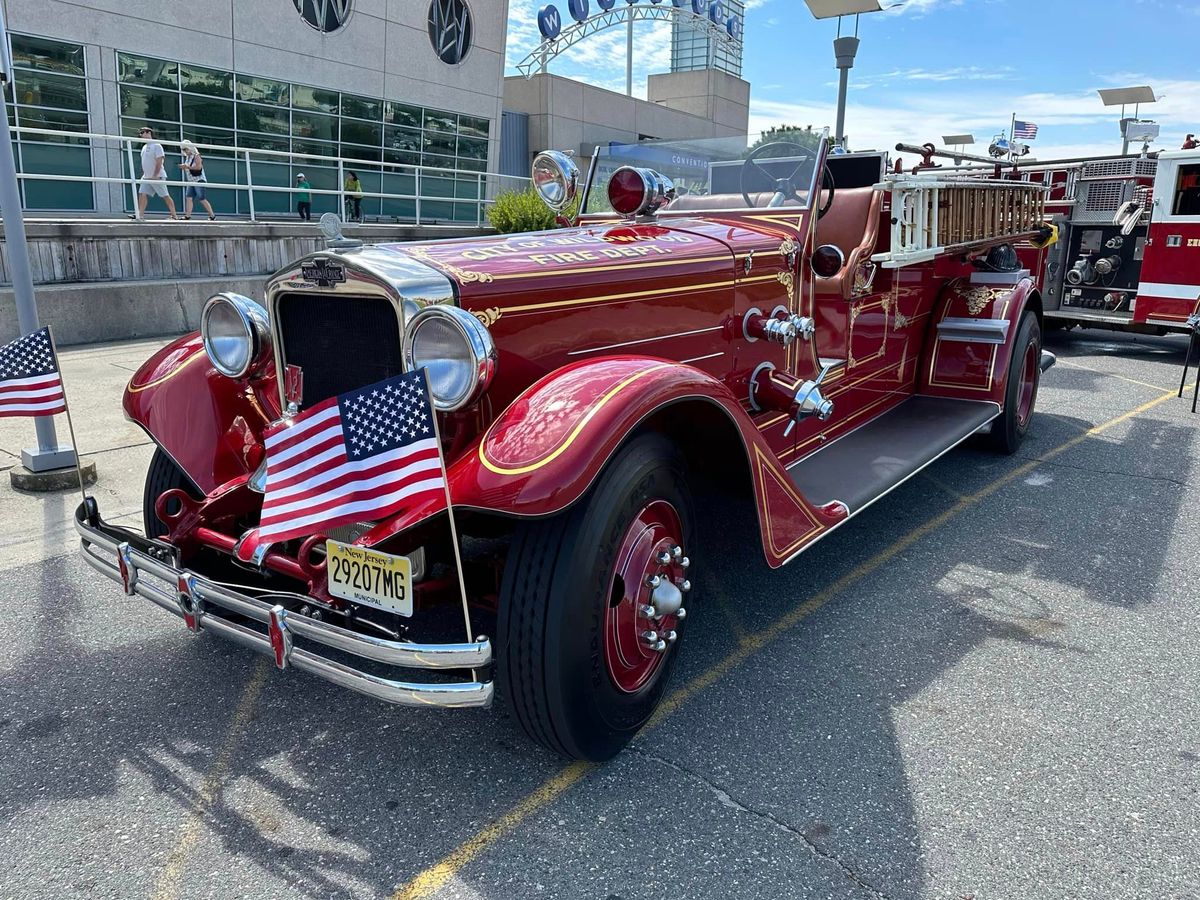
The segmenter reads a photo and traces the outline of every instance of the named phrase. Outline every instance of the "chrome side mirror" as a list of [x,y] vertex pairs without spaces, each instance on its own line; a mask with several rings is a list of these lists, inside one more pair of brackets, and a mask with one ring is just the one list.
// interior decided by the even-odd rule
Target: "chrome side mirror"
[[560,151],[543,151],[535,157],[532,169],[532,183],[542,201],[554,212],[560,213],[570,205],[576,196],[580,179],[580,172],[578,167],[568,154]]

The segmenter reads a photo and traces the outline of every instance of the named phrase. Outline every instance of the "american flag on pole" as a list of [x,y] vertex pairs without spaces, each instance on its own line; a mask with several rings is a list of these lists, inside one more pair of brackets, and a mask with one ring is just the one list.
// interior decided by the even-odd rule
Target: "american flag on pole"
[[60,372],[48,328],[42,328],[0,348],[0,417],[47,416],[65,412],[66,406]]
[[1033,123],[1015,120],[1013,130],[1013,138],[1019,140],[1032,140],[1037,138],[1038,126]]
[[258,539],[277,543],[347,523],[390,516],[416,502],[442,499],[430,512],[445,508],[445,473],[423,368],[327,399],[289,420],[270,427],[265,434],[267,467],[265,492]]

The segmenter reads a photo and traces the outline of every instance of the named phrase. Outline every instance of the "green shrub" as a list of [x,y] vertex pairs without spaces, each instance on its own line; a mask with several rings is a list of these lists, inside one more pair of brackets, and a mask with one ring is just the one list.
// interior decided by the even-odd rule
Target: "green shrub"
[[[487,216],[490,223],[497,232],[503,234],[518,233],[554,229],[556,222],[556,214],[544,204],[534,189],[530,188],[524,191],[506,191],[498,194],[494,202],[487,210]],[[563,213],[569,217],[574,217],[578,200]]]

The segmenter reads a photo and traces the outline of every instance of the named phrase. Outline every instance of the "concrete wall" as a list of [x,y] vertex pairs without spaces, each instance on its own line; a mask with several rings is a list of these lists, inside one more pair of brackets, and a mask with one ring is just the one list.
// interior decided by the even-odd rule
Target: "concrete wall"
[[[573,150],[589,158],[595,146],[613,141],[630,143],[649,138],[674,140],[745,135],[748,127],[749,83],[722,72],[687,72],[650,76],[652,86],[658,78],[660,102],[649,102],[552,74],[538,74],[529,79],[519,76],[507,77],[504,86],[504,108],[529,114],[529,143],[531,154],[548,148]],[[720,93],[706,99],[698,90],[706,86]]]

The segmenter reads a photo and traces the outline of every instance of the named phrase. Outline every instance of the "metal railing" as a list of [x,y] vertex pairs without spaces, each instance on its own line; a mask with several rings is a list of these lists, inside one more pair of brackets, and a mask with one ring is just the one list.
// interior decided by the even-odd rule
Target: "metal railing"
[[[208,180],[201,182],[172,178],[151,180],[155,184],[182,189],[197,185],[206,189],[234,191],[247,196],[249,221],[256,222],[264,219],[255,202],[255,194],[269,193],[293,196],[300,194],[336,197],[339,213],[346,211],[349,199],[377,199],[384,202],[412,202],[413,214],[375,215],[376,220],[411,222],[416,225],[429,224],[471,225],[472,220],[422,215],[422,204],[475,205],[474,225],[481,226],[486,222],[486,209],[501,192],[527,189],[532,179],[473,170],[442,168],[355,158],[191,142],[201,152],[207,170],[211,161],[235,163],[235,178],[244,173],[245,181],[223,182]],[[30,181],[82,183],[92,185],[119,185],[128,190],[134,218],[143,219],[138,206],[138,193],[142,180],[137,163],[143,140],[120,135],[13,126],[13,133],[26,143],[49,137],[68,140],[93,151],[93,168],[96,150],[120,153],[125,171],[120,176],[19,172],[17,177],[22,183]],[[304,169],[336,171],[337,189],[254,183],[254,165],[263,166],[287,166],[290,171]],[[385,177],[413,178],[412,191],[346,191],[345,182],[348,171],[378,175],[382,186]],[[434,194],[422,189],[433,183],[450,183],[450,194]],[[180,148],[181,141],[154,138],[166,148]],[[174,165],[164,161],[164,169],[170,172]],[[469,196],[458,196],[464,185]],[[270,216],[274,221],[282,217],[281,212]],[[97,141],[106,146],[95,147]]]

